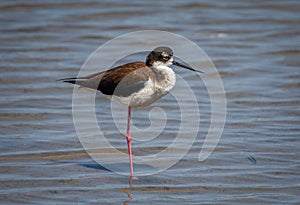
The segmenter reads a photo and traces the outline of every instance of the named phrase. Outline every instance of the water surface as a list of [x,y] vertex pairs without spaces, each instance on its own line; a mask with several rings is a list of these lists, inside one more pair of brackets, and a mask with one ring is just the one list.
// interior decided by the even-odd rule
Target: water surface
[[[1,176],[1,203],[6,204],[86,204],[251,204],[300,204],[299,171],[300,98],[299,45],[300,40],[299,13],[300,5],[299,1],[188,1],[180,1],[148,3],[137,1],[124,2],[120,1],[73,1],[66,3],[47,1],[40,2],[30,1],[4,1],[0,3],[1,18],[0,50],[1,82],[1,145],[1,160],[0,164]],[[187,155],[174,166],[163,172],[153,175],[140,177],[133,182],[133,188],[129,187],[127,176],[119,175],[94,162],[87,154],[77,138],[72,119],[72,98],[73,86],[55,81],[60,78],[76,76],[81,66],[92,51],[105,42],[121,34],[146,29],[156,29],[177,33],[194,41],[212,58],[223,80],[228,104],[226,125],[220,142],[214,153],[205,162],[198,162],[197,157],[210,124],[210,104],[209,97],[204,85],[191,79],[191,85],[199,87],[197,94],[201,116],[201,126],[195,142]],[[165,109],[168,114],[168,123],[161,137],[146,143],[133,141],[133,149],[136,154],[143,155],[161,150],[168,144],[178,129],[178,106],[170,94],[153,105]],[[110,122],[105,120],[101,123],[112,144],[126,153],[126,144],[124,136]],[[133,111],[133,122],[142,128],[149,126],[148,109]],[[104,118],[110,119],[109,107],[111,103],[99,94],[96,99],[97,114],[102,114]],[[139,55],[137,60],[143,60],[145,56]],[[126,169],[126,164],[118,165]],[[140,165],[139,169],[148,169]]]

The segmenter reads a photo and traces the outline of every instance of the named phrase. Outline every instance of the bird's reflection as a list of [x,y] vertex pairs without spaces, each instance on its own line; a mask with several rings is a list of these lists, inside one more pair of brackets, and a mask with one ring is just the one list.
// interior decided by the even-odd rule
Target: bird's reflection
[[[134,188],[133,187],[133,180],[138,180],[138,177],[132,176],[130,176],[129,179],[129,188],[125,188],[124,187],[123,192],[127,194],[129,200],[132,201],[133,199],[132,194],[131,196],[130,189]],[[128,204],[127,199],[123,204],[125,205]]]
[[[133,199],[130,192],[128,188],[124,188],[123,191],[124,192],[127,194],[129,200],[132,200]],[[125,200],[124,204],[126,202]]]

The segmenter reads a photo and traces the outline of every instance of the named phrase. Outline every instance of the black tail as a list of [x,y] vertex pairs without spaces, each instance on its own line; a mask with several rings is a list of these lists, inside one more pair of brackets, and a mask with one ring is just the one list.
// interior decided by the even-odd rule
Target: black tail
[[62,82],[74,84],[78,85],[82,85],[86,79],[84,78],[63,78],[65,79],[60,79],[57,81],[62,81]]

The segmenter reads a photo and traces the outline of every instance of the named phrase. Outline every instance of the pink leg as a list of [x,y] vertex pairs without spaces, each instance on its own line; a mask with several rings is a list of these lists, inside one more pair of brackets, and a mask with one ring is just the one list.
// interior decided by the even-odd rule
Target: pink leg
[[131,108],[129,105],[128,109],[128,113],[127,126],[127,131],[126,140],[127,138],[128,151],[130,163],[130,176],[133,177],[133,165],[132,158],[131,143],[130,128],[130,124],[131,112]]

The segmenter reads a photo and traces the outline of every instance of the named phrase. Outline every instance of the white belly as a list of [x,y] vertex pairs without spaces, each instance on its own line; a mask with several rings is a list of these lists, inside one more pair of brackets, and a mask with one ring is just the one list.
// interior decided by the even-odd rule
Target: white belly
[[145,87],[139,91],[134,93],[131,95],[127,97],[125,97],[111,96],[111,100],[119,103],[133,107],[145,107],[149,106],[159,99],[164,96],[174,87],[176,80],[175,74],[171,68],[167,67],[161,67],[159,70],[159,74],[162,79],[165,79],[161,81],[157,81],[149,79],[145,85]]

